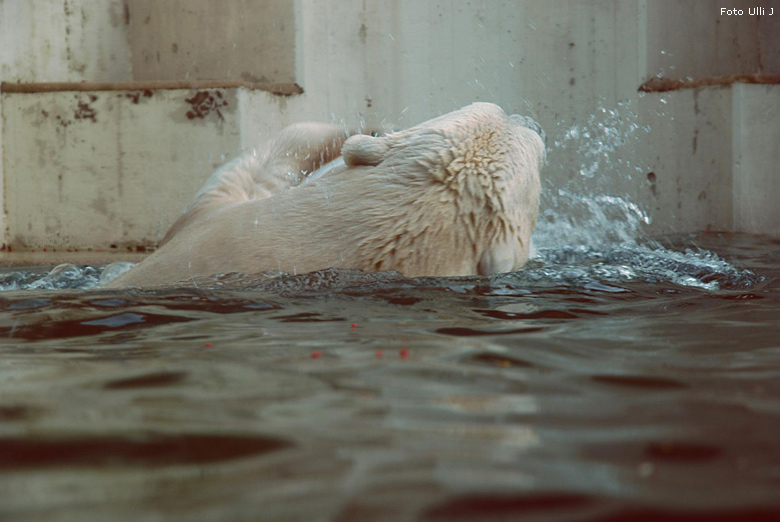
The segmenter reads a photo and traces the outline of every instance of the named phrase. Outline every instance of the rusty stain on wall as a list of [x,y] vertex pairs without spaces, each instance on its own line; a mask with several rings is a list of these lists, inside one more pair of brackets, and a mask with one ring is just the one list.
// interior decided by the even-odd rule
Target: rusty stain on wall
[[77,103],[77,107],[74,113],[74,119],[79,120],[89,120],[94,123],[97,122],[97,112],[91,104],[97,100],[97,96],[93,94],[89,94],[86,101],[82,98],[80,99],[79,95],[76,95]]
[[190,98],[184,100],[190,105],[190,109],[186,113],[186,117],[191,120],[196,119],[205,119],[211,112],[215,113],[220,120],[224,120],[224,116],[220,110],[221,107],[227,107],[228,101],[224,97],[221,91],[216,90],[212,93],[208,91],[198,91]]
[[[59,108],[55,106],[44,105],[40,107],[38,113],[39,117],[30,123],[37,128],[47,120],[52,118],[55,122],[55,129],[58,133],[73,124],[75,120],[97,122],[98,113],[93,104],[98,100],[98,96],[94,94],[89,94],[85,96],[77,93],[73,98],[75,101],[75,105],[71,105],[69,109]],[[72,110],[72,119],[68,117]]]
[[639,87],[638,92],[665,92],[684,89],[718,86],[729,86],[735,83],[762,84],[780,84],[780,75],[769,75],[743,74],[741,75],[735,75],[719,77],[708,77],[682,80],[665,78],[653,78],[645,82]]

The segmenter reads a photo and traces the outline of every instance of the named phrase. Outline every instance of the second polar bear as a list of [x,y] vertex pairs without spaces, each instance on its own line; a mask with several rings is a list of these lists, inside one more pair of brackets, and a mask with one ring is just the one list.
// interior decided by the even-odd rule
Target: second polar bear
[[[408,277],[481,275],[518,270],[528,261],[531,235],[537,219],[540,190],[539,172],[546,154],[542,129],[530,118],[506,115],[499,106],[489,103],[476,103],[410,128],[384,136],[352,135],[342,127],[322,124],[299,124],[285,129],[262,156],[246,155],[217,170],[165,237],[157,252],[111,283],[110,287],[155,285],[228,272],[258,273],[269,269],[298,274],[333,267],[372,271],[395,270]],[[344,164],[305,184],[308,175],[342,155]]]

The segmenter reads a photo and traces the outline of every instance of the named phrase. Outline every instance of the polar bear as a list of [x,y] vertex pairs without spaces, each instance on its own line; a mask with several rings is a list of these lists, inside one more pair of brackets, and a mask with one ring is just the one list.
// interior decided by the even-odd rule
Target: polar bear
[[113,287],[158,285],[221,273],[277,270],[293,274],[334,267],[360,269],[367,272],[394,270],[407,277],[483,275],[518,270],[528,261],[531,236],[537,218],[540,190],[539,171],[545,159],[544,133],[532,118],[506,115],[499,106],[489,103],[476,103],[405,130],[381,136],[353,134],[338,125],[300,124],[286,128],[261,157],[252,152],[223,166],[210,178],[152,255],[106,286]]

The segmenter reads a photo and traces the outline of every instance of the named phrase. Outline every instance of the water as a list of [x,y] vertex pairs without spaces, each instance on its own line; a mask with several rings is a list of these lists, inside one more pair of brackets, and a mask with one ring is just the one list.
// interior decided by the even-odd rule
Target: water
[[[7,291],[0,302],[0,520],[107,520],[111,519],[254,520],[259,512],[274,520],[613,520],[666,516],[688,520],[771,520],[780,515],[780,340],[780,243],[752,237],[708,235],[563,247],[543,235],[537,237],[538,256],[525,271],[495,277],[409,280],[396,275],[330,270],[304,275],[231,275],[200,280],[199,287],[139,291],[63,290]],[[97,270],[61,270],[76,285],[94,286]],[[29,287],[45,287],[39,274],[19,274]]]
[[[586,194],[569,187],[548,189],[534,242],[536,254],[524,271],[487,277],[404,279],[399,274],[330,270],[294,276],[275,273],[222,275],[157,290],[99,290],[99,281],[114,277],[128,265],[4,271],[0,279],[0,437],[0,521],[181,520],[498,520],[563,521],[586,520],[780,520],[780,241],[741,235],[705,234],[650,238],[643,232],[650,218],[630,200],[599,190]],[[595,154],[591,160],[611,164],[611,157]],[[581,174],[590,181],[592,170],[586,161]]]

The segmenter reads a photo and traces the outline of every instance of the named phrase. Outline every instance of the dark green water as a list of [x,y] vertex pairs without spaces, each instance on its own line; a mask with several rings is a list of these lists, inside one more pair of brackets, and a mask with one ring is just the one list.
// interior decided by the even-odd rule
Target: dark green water
[[198,281],[198,287],[121,291],[92,289],[100,270],[73,268],[68,276],[39,283],[42,273],[7,273],[2,281],[10,290],[0,295],[0,521],[205,520],[524,520],[537,521],[602,520],[780,520],[780,242],[756,237],[703,235],[667,238],[662,244],[613,243],[594,249],[541,241],[539,257],[522,272],[488,278],[407,280],[391,274],[367,275],[346,271],[327,271],[301,276],[230,276]]

